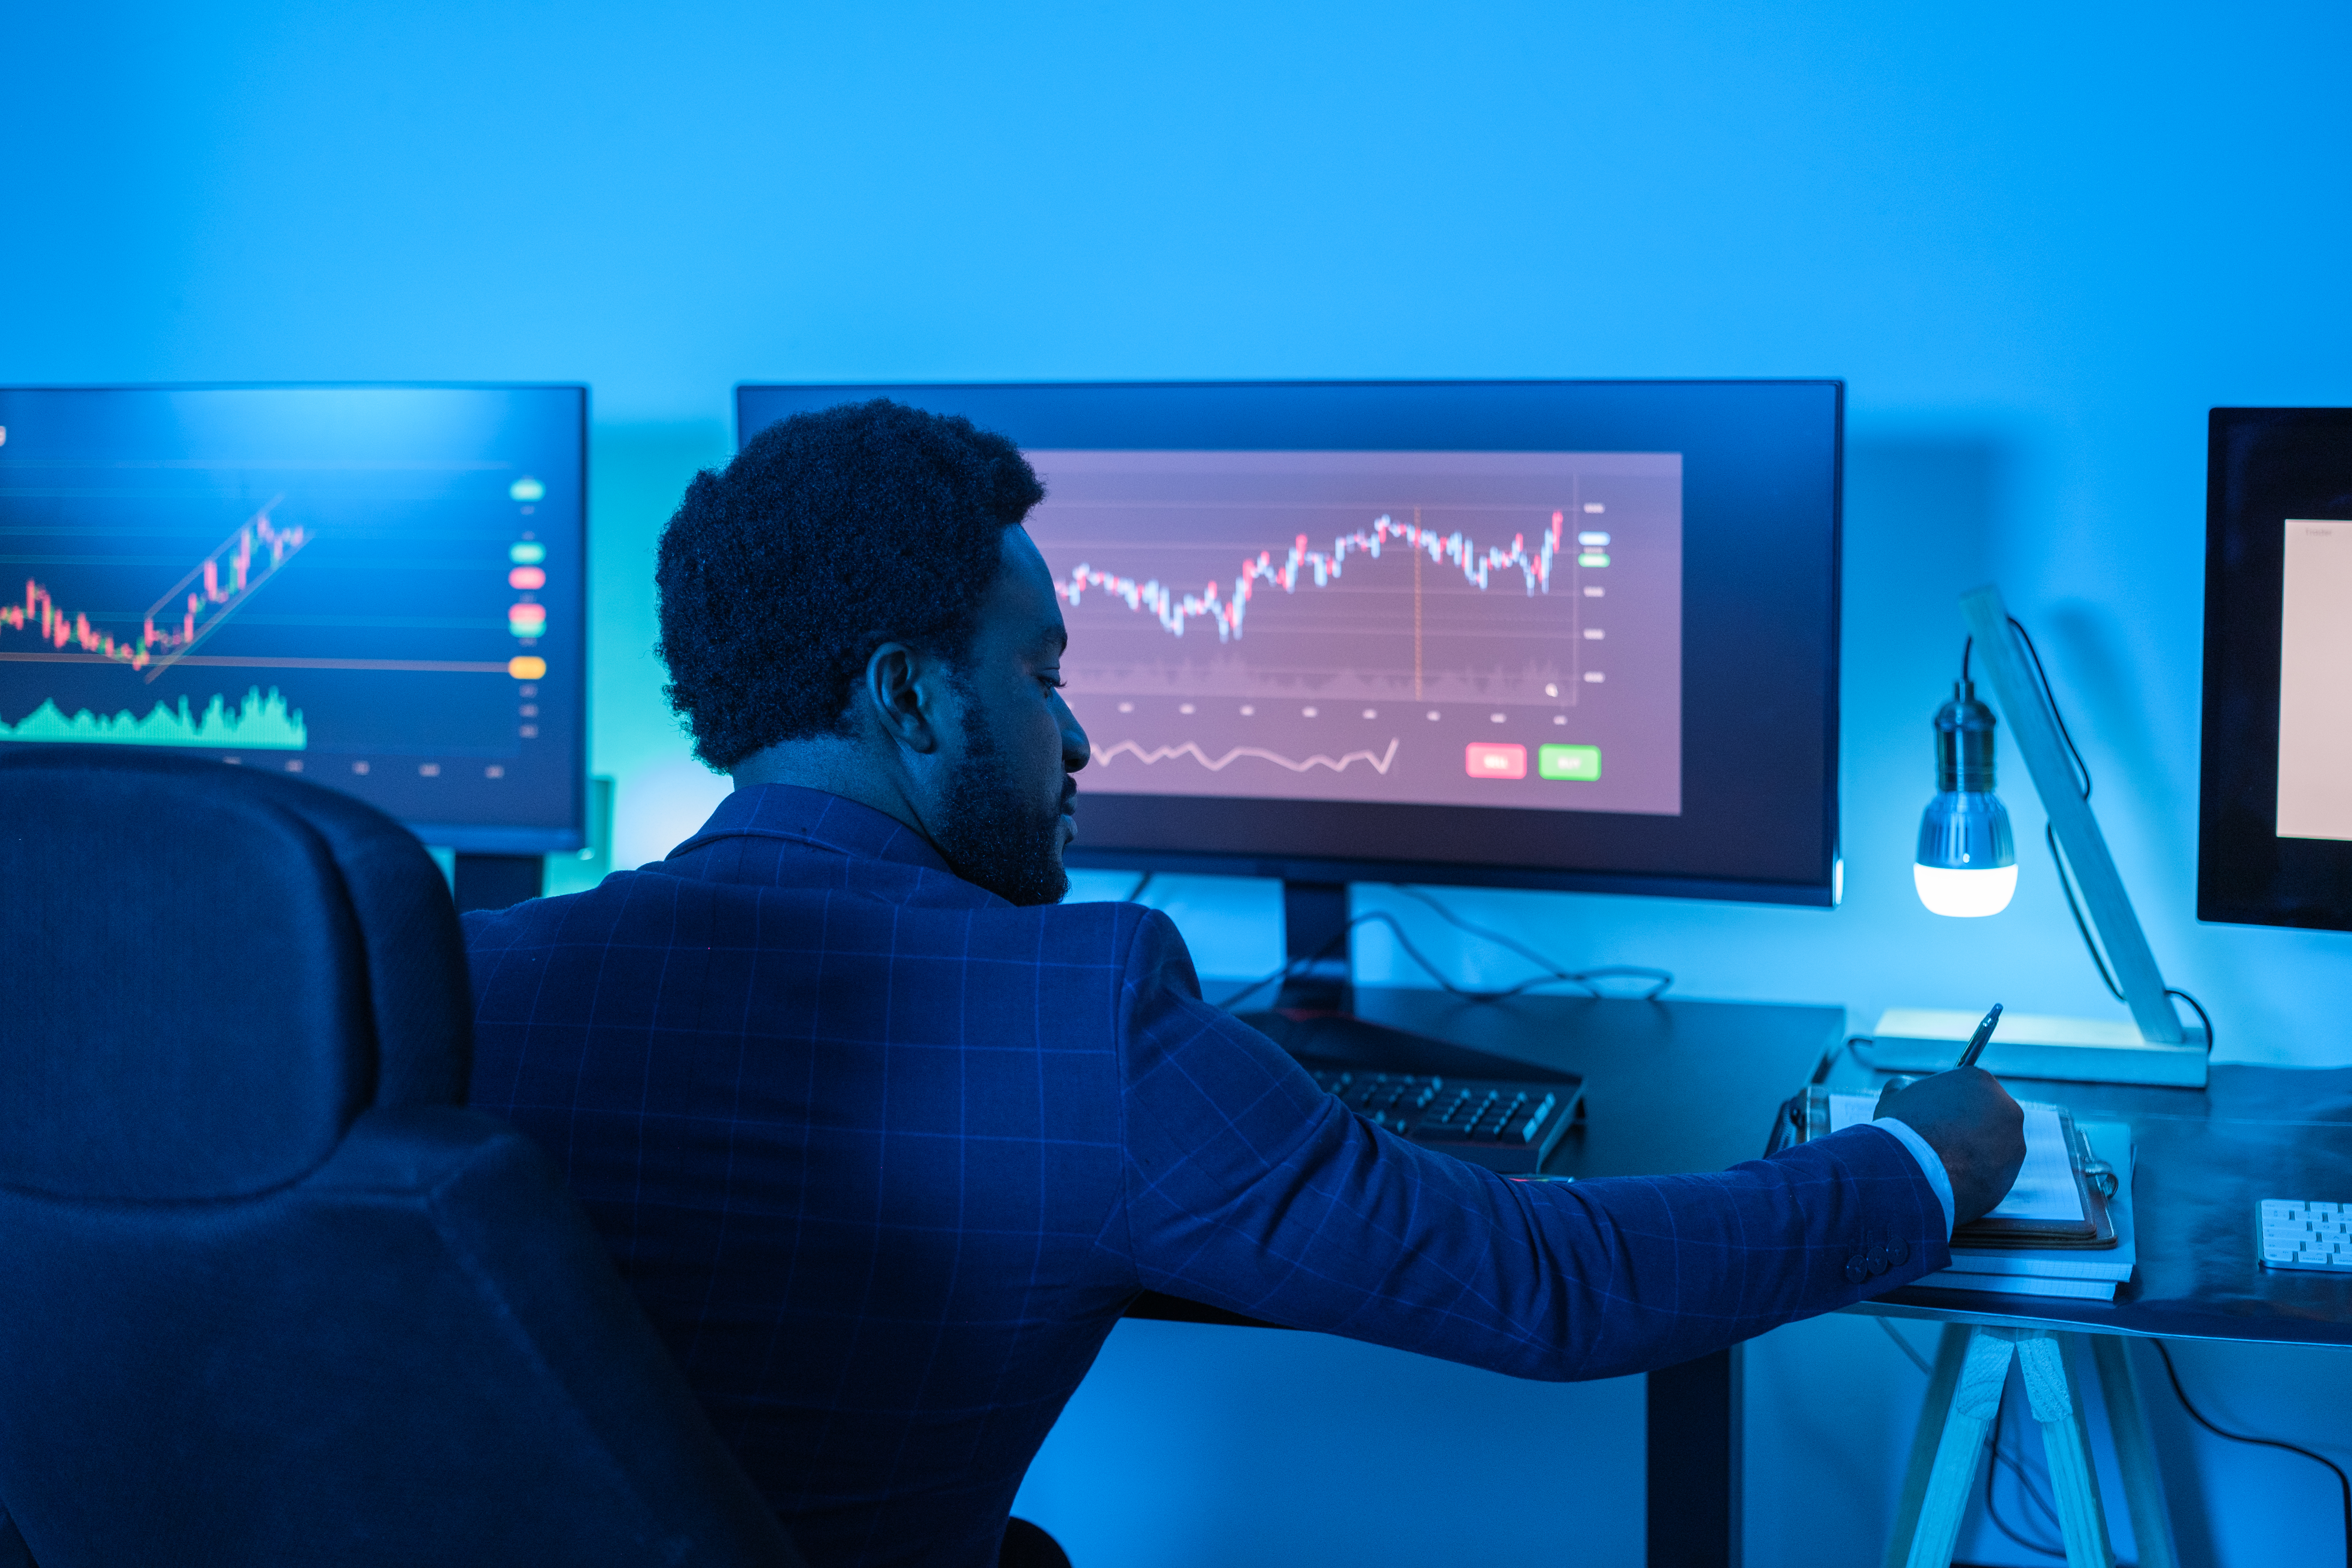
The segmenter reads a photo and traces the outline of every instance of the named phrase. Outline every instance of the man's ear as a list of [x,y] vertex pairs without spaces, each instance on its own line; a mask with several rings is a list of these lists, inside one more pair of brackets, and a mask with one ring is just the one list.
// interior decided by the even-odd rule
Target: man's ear
[[869,658],[861,689],[870,720],[894,740],[912,752],[926,754],[938,751],[947,714],[943,706],[947,686],[944,665],[900,642],[881,644]]

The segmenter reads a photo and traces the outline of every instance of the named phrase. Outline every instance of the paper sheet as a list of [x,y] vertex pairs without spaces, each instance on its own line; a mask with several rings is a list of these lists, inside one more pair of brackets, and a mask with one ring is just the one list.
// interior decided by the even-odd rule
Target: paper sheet
[[[2020,1102],[2025,1117],[2026,1160],[2010,1193],[1986,1217],[2048,1221],[2079,1222],[2084,1218],[2080,1192],[2074,1181],[2057,1105],[2036,1102]],[[1832,1131],[1874,1121],[1876,1095],[1832,1093],[1829,1098]]]

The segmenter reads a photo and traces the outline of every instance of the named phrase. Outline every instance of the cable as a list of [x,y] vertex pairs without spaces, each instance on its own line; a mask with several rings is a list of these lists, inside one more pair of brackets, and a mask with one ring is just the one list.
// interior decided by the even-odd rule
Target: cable
[[2206,1026],[2206,1056],[2213,1056],[2213,1016],[2204,1010],[2204,1003],[2182,990],[2175,990],[2169,985],[2165,985],[2163,994],[2167,996],[2179,996],[2197,1010],[2197,1022]]
[[1129,902],[1137,901],[1152,882],[1157,875],[1156,871],[1145,871],[1121,901]]
[[1932,1375],[1933,1370],[1929,1363],[1905,1339],[1895,1331],[1889,1319],[1882,1316],[1873,1318],[1885,1333],[1923,1374]]
[[[2116,1000],[2128,1000],[2094,936],[2077,898],[2066,862],[2058,844],[2053,823],[2045,820],[2045,841],[2056,868],[2059,883],[2074,922],[2099,976]],[[2079,778],[2081,797],[2087,802],[2093,795],[2093,777],[2064,721],[2047,674],[2028,630],[2012,616],[2007,623],[2028,651],[2050,714],[2071,756]],[[1964,680],[1972,637],[1964,647],[1962,666]]]
[[1500,946],[1524,958],[1548,972],[1558,973],[1554,965],[1541,953],[1512,938],[1473,923],[1460,916],[1423,889],[1408,884],[1391,884],[1397,890],[1430,908],[1447,922],[1466,932]]
[[2187,1396],[2165,1342],[2159,1339],[2150,1339],[2167,1371],[2169,1382],[2183,1409],[2200,1426],[2216,1436],[2234,1442],[2281,1448],[2320,1463],[2334,1474],[2339,1488],[2343,1514],[2347,1568],[2352,1568],[2352,1479],[2348,1479],[2345,1470],[2320,1454],[2283,1441],[2241,1435],[2223,1430],[2202,1415]]
[[[2086,801],[2092,795],[2092,781],[2090,772],[2057,707],[2054,693],[2029,632],[2013,616],[2006,618],[2009,626],[2023,642],[2032,660],[2055,724],[2081,777],[2081,795]],[[1964,684],[1968,681],[1973,638],[1972,634],[1964,643],[1960,679]]]
[[[2075,924],[2101,979],[2116,1001],[2127,1000],[2104,958],[2078,901],[2053,828],[2045,823],[2045,837],[2058,873],[2059,883]],[[2196,1013],[2205,1029],[2205,1047],[2209,1056],[2213,1049],[2214,1031],[2210,1016],[2195,996],[2180,989],[2167,987],[2162,994],[2186,1002]]]
[[1498,991],[1479,991],[1455,984],[1444,972],[1419,951],[1396,918],[1384,910],[1354,917],[1312,954],[1292,960],[1225,1000],[1225,1008],[1234,1011],[1241,1000],[1267,986],[1288,980],[1296,972],[1325,960],[1340,949],[1357,926],[1377,923],[1387,928],[1403,952],[1448,994],[1463,1000],[1487,1003],[1507,1000],[1546,985],[1562,983],[1580,986],[1595,998],[1607,995],[1595,982],[1607,978],[1637,977],[1655,982],[1638,1000],[1655,1000],[1674,984],[1673,973],[1645,966],[1607,965],[1580,972],[1563,972],[1517,942],[1464,922],[1428,898],[1416,894],[1455,925],[1530,958],[1547,970],[1545,973]]
[[1550,983],[1579,984],[1598,998],[1605,994],[1592,983],[1600,978],[1641,977],[1656,983],[1637,999],[1655,1000],[1675,984],[1671,971],[1635,965],[1606,965],[1578,972],[1562,972],[1539,952],[1514,939],[1466,921],[1423,890],[1409,885],[1394,884],[1397,889],[1430,908],[1450,924],[1465,932],[1502,947],[1544,970],[1544,974],[1502,991],[1481,994],[1455,986],[1413,947],[1394,918],[1381,914],[1372,917],[1388,926],[1402,949],[1449,994],[1470,1000],[1504,1000]]
[[2126,995],[2098,947],[2079,903],[2052,824],[2045,822],[2045,840],[2053,858],[2061,888],[2079,933],[2103,983],[2117,1001],[2126,1001]]
[[2055,700],[2054,693],[2030,634],[2020,621],[2011,616],[2007,623],[2022,641],[2034,665],[2036,675],[2056,726],[2080,775],[2082,798],[2087,801],[2092,796],[2092,780],[2090,772],[2064,721]]
[[[2045,820],[2045,839],[2071,915],[2099,976],[2114,998],[2121,1003],[2128,1000],[2094,934],[2079,901],[2070,872],[2054,831],[2054,824]],[[2092,775],[2057,706],[2054,692],[2031,637],[2022,624],[2011,616],[2007,622],[2029,652],[2049,710],[2079,774],[2082,798],[2088,802],[2093,791]],[[2215,1036],[2209,1014],[2192,994],[2168,987],[2162,994],[2185,1001],[2197,1014],[2205,1028],[2207,1053],[2211,1054]],[[1963,646],[1962,679],[1966,679],[1972,637]]]

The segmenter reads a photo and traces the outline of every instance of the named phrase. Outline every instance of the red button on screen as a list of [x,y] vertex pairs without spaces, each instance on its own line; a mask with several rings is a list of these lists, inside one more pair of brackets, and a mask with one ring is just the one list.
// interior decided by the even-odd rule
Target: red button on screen
[[1523,745],[1509,743],[1490,743],[1472,742],[1465,748],[1465,772],[1472,777],[1504,779],[1524,779],[1527,774],[1527,751]]

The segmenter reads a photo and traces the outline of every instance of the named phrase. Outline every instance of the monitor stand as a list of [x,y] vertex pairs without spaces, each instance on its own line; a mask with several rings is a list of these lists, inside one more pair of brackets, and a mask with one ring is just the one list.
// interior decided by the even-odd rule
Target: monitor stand
[[1281,988],[1271,1009],[1236,1015],[1295,1057],[1311,1065],[1472,1079],[1580,1082],[1578,1075],[1494,1055],[1430,1037],[1360,1019],[1352,1014],[1349,910],[1348,884],[1284,881],[1285,956],[1296,968]]
[[1351,1008],[1351,948],[1348,884],[1285,880],[1283,888],[1286,962],[1295,966],[1274,1002],[1275,1009],[1345,1014]]
[[542,894],[545,856],[521,856],[458,852],[454,858],[452,893],[459,913],[476,910],[500,910]]

